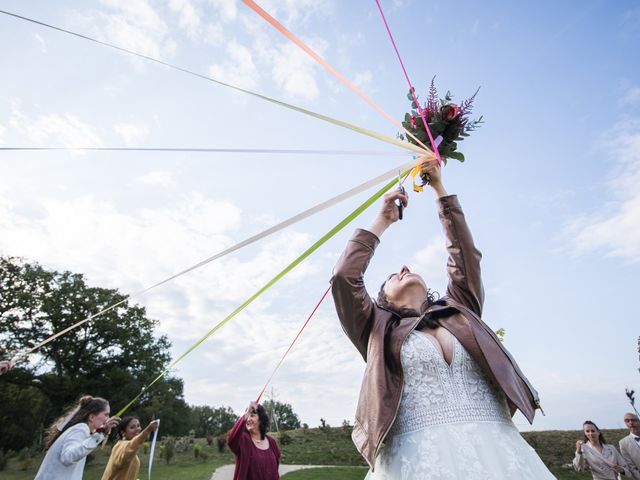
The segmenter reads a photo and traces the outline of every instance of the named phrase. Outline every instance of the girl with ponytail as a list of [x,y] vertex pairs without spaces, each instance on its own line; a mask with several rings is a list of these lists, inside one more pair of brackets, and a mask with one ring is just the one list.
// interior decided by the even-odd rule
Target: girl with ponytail
[[109,417],[110,411],[109,403],[105,399],[86,395],[80,398],[77,404],[51,426],[45,441],[45,448],[47,452],[34,480],[81,480],[87,456],[103,441],[113,427],[119,423],[119,417]]

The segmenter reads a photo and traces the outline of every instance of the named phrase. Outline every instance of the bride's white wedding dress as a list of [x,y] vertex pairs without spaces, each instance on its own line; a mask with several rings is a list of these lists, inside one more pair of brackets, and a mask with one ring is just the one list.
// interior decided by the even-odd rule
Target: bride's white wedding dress
[[432,336],[419,331],[413,331],[402,346],[401,356],[404,375],[404,387],[397,416],[382,450],[377,457],[374,472],[369,472],[365,480],[540,480],[555,479],[534,451],[521,436],[511,420],[505,396],[486,376],[458,340],[454,338],[452,364],[447,364]]

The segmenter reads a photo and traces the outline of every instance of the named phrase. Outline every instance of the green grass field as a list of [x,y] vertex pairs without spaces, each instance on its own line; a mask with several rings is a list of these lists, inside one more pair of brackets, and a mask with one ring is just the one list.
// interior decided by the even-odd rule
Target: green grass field
[[[341,468],[311,469],[289,473],[283,477],[287,480],[298,480],[339,478],[343,480],[362,480],[366,474],[367,468],[352,444],[349,429],[337,428],[317,429],[287,431],[285,435],[273,435],[280,440],[282,450],[282,464],[339,465]],[[156,449],[153,471],[153,478],[159,480],[209,480],[213,472],[220,466],[233,463],[233,456],[228,450],[221,454],[215,445],[210,446],[202,439],[194,439],[183,452],[177,452],[169,465],[159,457],[159,449]],[[581,431],[547,431],[543,432],[526,432],[522,435],[537,452],[545,463],[560,480],[587,480],[592,478],[589,473],[576,473],[566,467],[572,460],[575,447],[575,441],[581,437]],[[44,456],[40,453],[34,457],[20,460],[16,455],[9,459],[7,466],[0,474],[2,480],[32,480]],[[95,451],[85,470],[84,480],[100,480],[111,449],[107,447]],[[609,442],[617,446],[618,440],[627,434],[627,430],[603,430]],[[140,478],[146,477],[149,457],[140,450],[141,467]],[[195,458],[193,443],[198,443],[207,459]]]
[[350,435],[351,429],[331,428],[326,429],[314,428],[306,431],[302,429],[286,432],[286,435],[290,437],[290,443],[279,439],[282,451],[281,463],[285,464],[322,465],[361,466],[366,465],[353,445]]
[[[525,432],[522,434],[525,439],[536,451],[543,461],[557,477],[560,480],[591,480],[592,476],[589,472],[578,473],[570,469],[562,467],[572,462],[575,450],[575,442],[579,439],[583,438],[582,432],[578,430],[574,431],[555,431]],[[620,429],[614,430],[603,430],[604,435],[608,442],[617,447],[620,439],[628,434],[628,430]]]
[[365,476],[368,470],[366,467],[329,467],[325,468],[318,468],[301,470],[281,476],[283,480],[333,480],[337,479],[344,480],[362,480]]
[[[222,454],[218,453],[216,445],[209,446],[204,439],[196,439],[195,442],[201,445],[202,452],[208,456],[206,460],[195,458],[192,444],[183,452],[177,452],[169,465],[163,459],[159,458],[159,448],[157,448],[154,456],[153,473],[154,480],[209,480],[216,468],[223,465],[233,463],[233,455],[227,450]],[[33,480],[44,455],[40,453],[29,462],[21,461],[15,457],[10,459],[6,469],[0,473],[0,479],[5,480]],[[83,480],[100,480],[110,453],[110,447],[98,448],[94,453],[94,458],[88,462],[84,472]],[[143,454],[142,447],[139,454],[141,463],[140,478],[146,478],[148,466],[148,455]]]

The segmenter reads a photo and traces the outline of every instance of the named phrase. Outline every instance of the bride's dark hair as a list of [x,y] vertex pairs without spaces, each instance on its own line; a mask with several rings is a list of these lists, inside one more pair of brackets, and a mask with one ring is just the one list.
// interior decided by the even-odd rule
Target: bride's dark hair
[[422,303],[420,311],[411,308],[394,305],[389,299],[384,289],[386,281],[381,285],[376,302],[378,306],[395,314],[400,319],[410,317],[422,317],[419,323],[417,324],[416,329],[428,328],[433,329],[439,327],[440,324],[435,316],[422,314],[439,299],[439,293],[428,289],[425,301]]

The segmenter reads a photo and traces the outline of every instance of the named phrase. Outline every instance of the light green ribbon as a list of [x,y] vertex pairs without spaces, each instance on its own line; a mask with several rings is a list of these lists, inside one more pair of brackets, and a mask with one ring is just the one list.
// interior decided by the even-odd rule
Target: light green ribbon
[[[218,323],[203,336],[176,359],[167,367],[147,386],[142,389],[140,393],[115,415],[120,417],[125,412],[151,387],[164,376],[184,358],[203,343],[208,338],[228,322],[263,293],[276,283],[330,239],[362,213],[385,193],[395,185],[397,185],[398,180],[394,179],[386,184],[376,192],[318,240],[256,292],[252,295],[226,317]],[[407,175],[410,171],[410,169],[404,172],[402,176]]]

